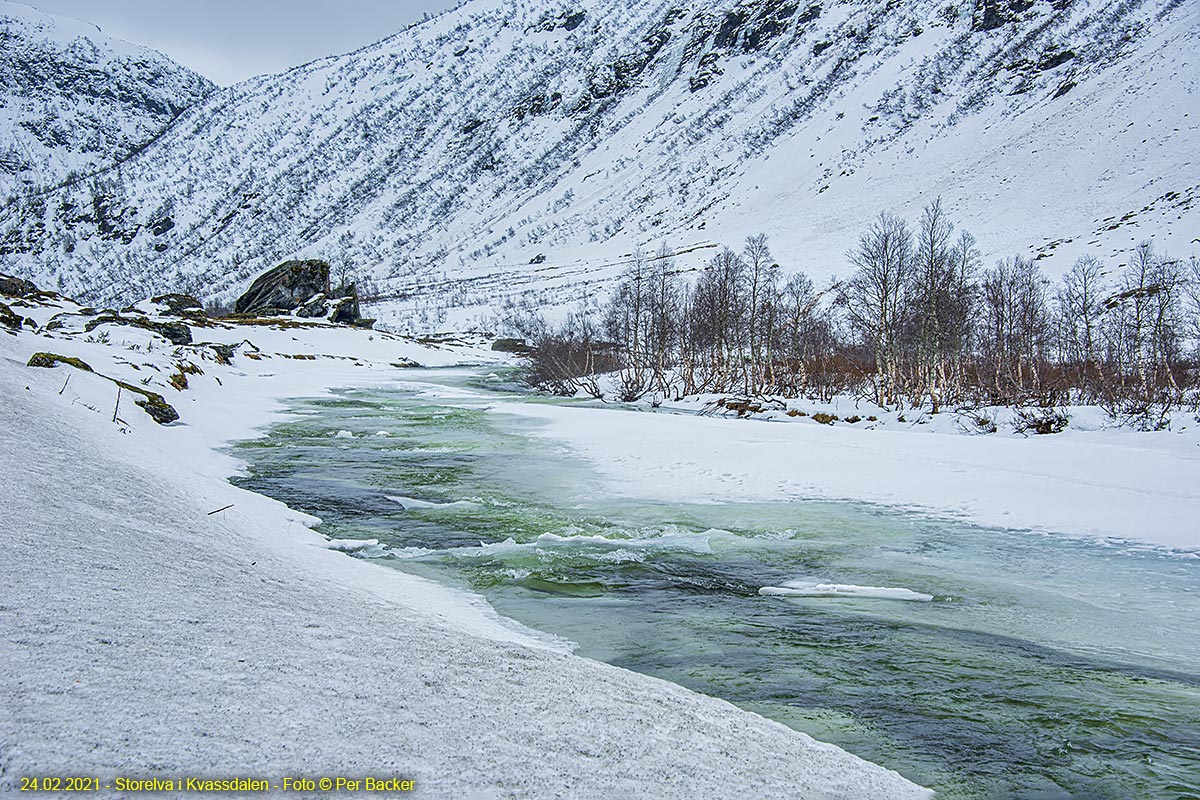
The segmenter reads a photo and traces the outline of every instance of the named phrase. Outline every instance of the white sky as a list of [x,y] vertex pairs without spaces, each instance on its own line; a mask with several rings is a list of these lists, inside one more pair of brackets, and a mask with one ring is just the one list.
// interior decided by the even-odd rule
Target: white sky
[[382,39],[419,20],[427,13],[434,14],[458,4],[453,0],[339,0],[330,3],[319,0],[18,0],[45,12],[72,17],[96,24],[108,35],[153,48],[224,86],[262,73],[276,72],[328,55],[344,53]]

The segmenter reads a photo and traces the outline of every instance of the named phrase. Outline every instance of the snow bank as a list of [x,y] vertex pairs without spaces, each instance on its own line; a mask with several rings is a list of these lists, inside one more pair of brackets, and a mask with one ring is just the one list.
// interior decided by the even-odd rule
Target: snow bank
[[976,436],[902,428],[869,430],[859,427],[727,419],[620,409],[521,403],[498,404],[495,411],[540,420],[545,424],[534,432],[566,443],[593,462],[616,495],[681,502],[784,501],[804,499],[846,499],[910,508],[992,526],[1141,542],[1190,552],[1200,550],[1196,510],[1200,505],[1200,445],[1194,431],[1145,433],[1118,429],[1079,431],[1028,438]]
[[[416,797],[690,797],[731,794],[748,798],[919,798],[930,794],[895,774],[758,716],[668,683],[576,657],[557,642],[508,621],[471,595],[330,550],[324,538],[306,528],[315,520],[226,483],[240,464],[212,448],[278,418],[280,397],[318,394],[326,387],[398,380],[397,356],[444,364],[464,355],[423,350],[410,342],[354,330],[196,330],[207,339],[253,340],[258,360],[239,354],[228,367],[205,360],[183,391],[165,385],[177,353],[142,331],[114,328],[107,343],[62,331],[41,336],[0,334],[0,476],[0,588],[0,795],[16,791],[21,775],[94,774],[106,779],[121,775],[402,775],[417,780]],[[100,376],[66,368],[38,369],[22,366],[35,349],[81,357],[100,373],[153,387],[180,410],[181,422],[159,427]],[[307,351],[321,354],[315,361],[282,357]]]

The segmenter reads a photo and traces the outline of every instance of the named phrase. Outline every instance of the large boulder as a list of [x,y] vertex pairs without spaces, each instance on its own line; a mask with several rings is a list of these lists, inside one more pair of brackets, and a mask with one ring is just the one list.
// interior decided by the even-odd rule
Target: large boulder
[[257,314],[268,314],[292,311],[319,293],[329,294],[329,263],[318,260],[291,260],[283,263],[259,276],[251,285],[248,290],[237,299],[234,310],[238,313]]

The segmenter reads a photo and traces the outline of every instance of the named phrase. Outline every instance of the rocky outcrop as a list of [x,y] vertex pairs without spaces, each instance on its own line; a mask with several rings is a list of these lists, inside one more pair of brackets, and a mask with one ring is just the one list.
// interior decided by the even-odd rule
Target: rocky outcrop
[[189,345],[194,341],[190,328],[182,322],[165,321],[154,321],[142,316],[124,316],[111,312],[101,314],[90,320],[85,326],[85,331],[90,332],[101,325],[108,324],[122,325],[140,328],[162,336],[176,346]]
[[267,315],[293,311],[319,294],[329,295],[329,263],[318,260],[291,260],[283,263],[260,275],[236,301],[234,310],[238,313]]
[[13,331],[18,331],[21,329],[23,322],[22,318],[11,310],[8,305],[0,302],[0,325],[1,325]]
[[268,316],[291,313],[300,318],[325,318],[335,323],[369,328],[374,321],[361,318],[358,293],[355,284],[346,285],[334,293],[329,286],[329,263],[319,260],[287,261],[260,275],[236,302],[235,313]]
[[151,298],[151,302],[166,309],[166,313],[176,316],[197,319],[207,319],[207,315],[200,301],[196,298],[190,295],[178,293],[171,293]]
[[349,325],[357,325],[361,319],[360,310],[356,287],[351,285],[344,296],[333,302],[329,318],[332,322]]
[[976,0],[972,24],[972,29],[978,31],[989,31],[1003,26],[1018,19],[1020,15],[1031,8],[1034,4],[1033,0]]
[[0,294],[20,298],[32,296],[39,293],[38,288],[30,281],[16,277],[4,274],[0,274]]
[[523,355],[532,352],[532,349],[528,344],[524,338],[499,338],[494,341],[491,346],[492,351],[518,354]]
[[141,395],[140,399],[135,400],[135,404],[141,408],[156,422],[160,424],[166,424],[178,420],[180,416],[176,409],[168,403],[162,395],[114,379],[115,383],[123,389]]

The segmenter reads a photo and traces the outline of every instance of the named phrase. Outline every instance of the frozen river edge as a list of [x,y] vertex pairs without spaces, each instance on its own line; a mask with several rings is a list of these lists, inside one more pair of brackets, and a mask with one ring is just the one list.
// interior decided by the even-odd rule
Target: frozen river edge
[[[227,483],[239,464],[218,450],[278,418],[282,400],[334,388],[395,380],[399,373],[388,365],[404,357],[435,365],[478,358],[481,352],[434,350],[359,331],[315,329],[300,339],[289,331],[265,329],[252,332],[260,351],[321,353],[331,361],[210,364],[173,400],[183,422],[159,427],[127,400],[113,402],[113,384],[81,370],[25,368],[29,355],[42,349],[85,359],[100,374],[129,379],[130,341],[89,342],[69,336],[0,335],[0,419],[7,433],[0,457],[4,557],[0,567],[0,792],[14,791],[25,776],[180,777],[399,776],[416,779],[417,797],[691,797],[720,791],[748,797],[925,798],[929,793],[889,771],[771,721],[666,682],[577,657],[555,643],[503,619],[477,598],[328,550],[310,518]],[[205,330],[205,337],[240,341],[245,331]],[[170,360],[147,349],[141,366]]]

